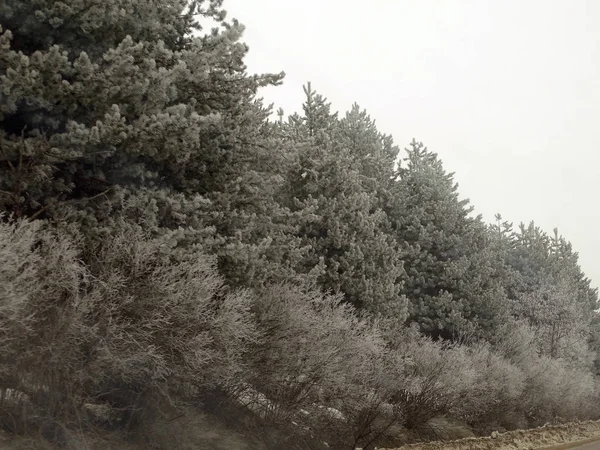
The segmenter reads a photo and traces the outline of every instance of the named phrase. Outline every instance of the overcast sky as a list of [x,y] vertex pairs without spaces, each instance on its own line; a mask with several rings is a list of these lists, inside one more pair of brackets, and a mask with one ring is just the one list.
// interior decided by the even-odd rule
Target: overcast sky
[[596,287],[600,285],[600,244],[598,203],[600,144],[600,0],[369,0],[224,0],[230,17],[237,18],[247,27],[244,40],[250,47],[247,63],[250,72],[286,72],[285,85],[265,90],[262,95],[289,114],[300,109],[303,98],[302,85],[310,80],[314,88],[330,100],[334,109],[344,113],[355,101],[376,119],[380,131],[393,135],[397,144],[404,148],[414,137],[439,154],[447,170],[455,172],[462,196],[470,199],[476,210],[489,222],[497,212],[516,224],[533,220],[549,233],[556,226],[580,254],[581,266]]

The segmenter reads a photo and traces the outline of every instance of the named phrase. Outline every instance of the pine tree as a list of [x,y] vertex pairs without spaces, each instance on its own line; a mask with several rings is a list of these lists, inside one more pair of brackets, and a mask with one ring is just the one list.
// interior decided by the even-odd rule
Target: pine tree
[[339,122],[339,131],[336,136],[337,141],[343,145],[349,157],[352,161],[352,168],[360,174],[363,189],[375,194],[382,207],[389,198],[391,187],[395,173],[396,160],[400,149],[395,145],[391,136],[380,133],[376,126],[375,121],[371,119],[366,110],[361,110],[358,104],[354,103],[351,108]]
[[[0,85],[0,209],[21,216],[73,221],[86,228],[86,235],[104,239],[119,220],[131,221],[157,233],[168,235],[173,248],[199,245],[206,251],[219,254],[219,267],[231,282],[252,285],[295,275],[294,262],[303,251],[297,250],[287,210],[277,204],[273,197],[281,187],[287,164],[279,150],[280,141],[268,119],[271,110],[255,97],[260,86],[279,84],[283,74],[247,75],[243,59],[248,49],[240,40],[244,27],[235,20],[228,22],[219,0],[189,2],[185,0],[152,1],[112,0],[100,3],[83,0],[66,3],[26,0],[0,6]],[[197,17],[214,21],[219,26],[208,33],[198,24]]]
[[506,315],[506,305],[501,273],[489,234],[480,217],[471,218],[472,207],[468,205],[468,200],[460,199],[452,173],[447,173],[437,155],[427,149],[424,145],[413,140],[406,152],[405,164],[398,169],[393,198],[388,207],[388,214],[392,221],[397,240],[403,244],[405,268],[408,276],[404,291],[410,302],[410,321],[419,324],[421,330],[434,337],[449,339],[468,335],[489,336]]
[[305,270],[319,273],[318,282],[323,289],[345,294],[345,299],[357,307],[374,313],[391,314],[403,322],[405,313],[405,301],[400,294],[403,272],[401,257],[397,244],[391,235],[387,218],[381,207],[380,197],[389,187],[390,179],[385,179],[385,173],[393,174],[393,147],[390,140],[379,133],[366,114],[356,107],[340,122],[325,98],[314,92],[309,84],[305,88],[306,100],[303,106],[304,116],[294,115],[288,119],[284,133],[297,150],[296,160],[289,176],[288,203],[300,216],[300,237],[311,250],[304,262]]
[[[69,6],[47,2],[26,1],[2,8],[0,19],[3,29],[1,50],[2,110],[3,190],[14,194],[4,196],[4,208],[27,215],[47,213],[55,203],[91,198],[122,185],[166,186],[203,195],[220,185],[227,174],[224,168],[241,146],[251,147],[267,112],[257,107],[252,98],[259,86],[279,82],[280,76],[247,77],[243,63],[246,46],[238,42],[243,28],[239,23],[226,23],[215,1],[202,13],[220,22],[222,29],[199,37],[191,37],[198,28],[185,1],[149,2],[147,6],[127,0],[115,0],[98,4],[81,0]],[[139,9],[145,13],[138,21],[133,13]],[[15,21],[28,17],[21,27]]]

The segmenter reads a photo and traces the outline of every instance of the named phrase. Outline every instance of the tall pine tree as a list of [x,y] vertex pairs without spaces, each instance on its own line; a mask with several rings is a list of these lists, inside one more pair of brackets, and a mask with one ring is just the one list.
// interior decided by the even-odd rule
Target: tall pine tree
[[390,233],[390,225],[381,206],[381,198],[389,188],[393,171],[395,149],[388,138],[379,133],[367,114],[355,107],[341,120],[331,111],[331,107],[325,98],[314,92],[309,84],[305,88],[306,100],[303,106],[304,115],[291,116],[285,126],[285,134],[297,150],[296,162],[290,173],[289,205],[304,218],[299,231],[303,241],[311,250],[304,263],[306,271],[319,271],[318,281],[322,289],[344,294],[347,301],[372,313],[393,315],[403,322],[405,314],[405,301],[400,292],[404,274],[401,256],[397,243]]
[[396,238],[403,245],[407,281],[403,291],[410,301],[410,321],[418,324],[421,330],[434,337],[453,339],[466,336],[489,336],[506,315],[506,305],[500,268],[487,230],[480,217],[471,217],[472,208],[468,204],[468,200],[460,200],[452,173],[447,173],[437,155],[427,149],[424,145],[413,140],[408,149],[404,164],[399,167],[393,196],[388,206],[388,215],[392,221]]
[[[5,3],[0,12],[0,210],[16,215],[80,223],[88,237],[105,238],[119,221],[126,221],[167,236],[172,247],[195,246],[218,254],[220,267],[230,281],[248,286],[294,275],[293,262],[299,251],[294,242],[294,229],[288,229],[288,211],[278,206],[273,197],[281,187],[286,165],[279,152],[279,140],[267,119],[271,110],[255,97],[260,87],[279,83],[283,75],[248,75],[243,61],[248,47],[240,41],[244,27],[235,21],[227,21],[220,0],[200,1],[174,0],[156,1],[109,0],[103,3],[81,0],[64,3],[47,0],[28,0]],[[196,19],[200,17],[217,23],[212,31],[203,30]]]

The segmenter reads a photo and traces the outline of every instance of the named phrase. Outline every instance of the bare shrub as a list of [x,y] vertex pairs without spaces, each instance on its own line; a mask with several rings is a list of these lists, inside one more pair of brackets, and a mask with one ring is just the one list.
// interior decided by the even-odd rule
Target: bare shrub
[[148,412],[148,401],[153,402],[159,398],[163,401],[172,402],[176,399],[192,399],[202,390],[237,379],[243,369],[243,357],[247,344],[252,342],[256,336],[250,308],[251,300],[247,293],[228,292],[210,257],[192,252],[174,252],[162,240],[145,238],[138,229],[126,229],[96,251],[97,256],[89,265],[94,278],[94,284],[87,298],[87,311],[93,336],[89,343],[94,349],[94,356],[86,368],[87,382],[97,398],[125,411],[129,421],[133,419],[136,410]]
[[347,444],[352,440],[356,430],[352,428],[365,419],[360,415],[382,401],[374,388],[373,381],[384,376],[383,367],[380,363],[384,350],[384,344],[378,333],[376,325],[357,316],[351,306],[343,302],[340,296],[323,295],[319,292],[287,284],[278,284],[265,289],[256,299],[254,310],[262,340],[254,347],[252,375],[249,380],[254,389],[267,399],[263,404],[262,415],[275,423],[295,423],[314,434],[340,438]]
[[506,359],[492,351],[489,345],[484,343],[478,343],[471,346],[462,346],[453,350],[452,356],[461,360],[461,367],[455,376],[461,380],[463,391],[460,401],[451,408],[452,416],[464,420],[472,425],[483,426],[487,423],[496,421],[498,416],[503,412],[514,410],[522,395],[525,387],[525,377],[521,370]]
[[536,335],[527,324],[516,322],[506,325],[495,348],[498,353],[506,356],[523,374],[523,394],[514,408],[515,413],[524,417],[530,425],[540,425],[544,423],[587,418],[595,418],[598,414],[598,382],[587,367],[586,357],[577,358],[571,356],[575,354],[585,354],[586,350],[574,349],[566,358],[556,359],[542,355],[536,344]]
[[[85,249],[89,267],[80,262],[79,249],[72,241],[39,222],[0,223],[0,337],[3,343],[0,349],[0,392],[5,400],[8,388],[21,393],[35,408],[35,414],[50,418],[80,422],[86,415],[84,405],[108,405],[112,410],[110,425],[133,429],[145,417],[193,400],[201,390],[236,379],[244,369],[243,358],[246,346],[256,338],[249,294],[227,292],[210,258],[200,254],[174,252],[161,241],[148,238],[135,229],[123,229],[97,248]],[[6,400],[1,406],[6,410]]]
[[497,415],[499,411],[512,408],[523,389],[524,378],[521,372],[502,356],[494,354],[488,345],[481,343],[475,343],[470,346],[462,344],[436,341],[420,335],[413,330],[408,330],[403,333],[403,340],[397,340],[397,352],[405,362],[403,385],[394,398],[394,403],[401,413],[406,428],[425,431],[426,425],[433,418],[447,415],[471,424],[479,424]]
[[[22,221],[10,222],[0,222],[0,342],[0,389],[2,400],[0,405],[4,419],[11,418],[3,424],[15,432],[27,432],[27,428],[64,419],[72,413],[75,406],[77,386],[75,373],[81,368],[82,356],[78,348],[82,337],[77,330],[83,323],[82,303],[84,299],[82,288],[88,277],[85,267],[78,261],[78,251],[71,241],[49,229],[44,229],[42,223]],[[18,393],[18,402],[10,396],[9,392]]]

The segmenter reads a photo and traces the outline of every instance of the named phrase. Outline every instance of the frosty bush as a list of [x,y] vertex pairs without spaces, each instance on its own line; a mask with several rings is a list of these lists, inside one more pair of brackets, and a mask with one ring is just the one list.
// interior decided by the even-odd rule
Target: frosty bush
[[367,322],[361,320],[354,314],[351,306],[342,302],[340,296],[324,296],[317,292],[290,285],[278,284],[267,289],[257,297],[255,304],[256,317],[261,335],[261,340],[254,348],[254,385],[277,404],[277,411],[270,411],[275,415],[286,415],[318,400],[321,391],[326,397],[344,390],[345,382],[351,382],[356,373],[365,370],[373,356],[382,350],[383,343]]
[[85,300],[84,284],[90,280],[86,269],[78,260],[78,251],[70,240],[45,227],[42,223],[25,221],[7,222],[0,217],[0,341],[0,389],[4,393],[9,389],[22,393],[31,401],[42,405],[47,414],[63,417],[73,405],[74,398],[68,395],[77,389],[76,373],[81,369],[84,355],[80,347],[86,338],[85,321],[82,304]]
[[464,346],[454,349],[449,356],[453,355],[463,361],[461,367],[455,375],[462,380],[463,392],[461,398],[450,411],[452,415],[475,425],[479,425],[495,421],[502,412],[513,410],[518,403],[525,387],[525,378],[521,370],[506,359],[492,351],[488,344],[480,343],[470,347]]
[[[539,425],[549,421],[571,420],[584,417],[588,418],[597,416],[597,397],[598,383],[586,366],[587,362],[585,358],[570,358],[554,359],[543,354],[536,344],[537,337],[534,332],[527,324],[519,322],[505,324],[498,343],[495,347],[497,353],[505,356],[523,375],[523,392],[513,410],[516,414],[522,416],[530,425]],[[586,355],[587,351],[574,348],[569,355],[581,354]]]
[[253,350],[253,368],[250,381],[253,387],[269,400],[264,403],[263,414],[276,422],[293,420],[315,430],[344,429],[338,438],[351,439],[357,426],[365,420],[361,415],[371,404],[380,393],[375,391],[384,374],[381,362],[384,356],[384,345],[375,325],[358,317],[351,306],[342,302],[339,296],[324,295],[316,291],[289,284],[278,284],[270,287],[257,296],[254,308],[261,338]]
[[400,344],[397,351],[405,361],[403,386],[394,399],[397,406],[402,412],[402,418],[408,428],[418,428],[436,416],[449,415],[475,424],[496,414],[500,411],[512,408],[523,388],[523,377],[520,371],[507,360],[496,354],[486,344],[475,344],[471,346],[434,341],[429,338],[412,333],[406,333],[404,342]]
[[79,260],[79,251],[72,242],[38,223],[19,222],[11,224],[0,224],[0,293],[0,330],[4,344],[0,353],[0,388],[17,388],[35,399],[38,392],[44,392],[43,406],[54,416],[69,406],[77,407],[85,401],[105,403],[122,412],[120,422],[133,427],[137,416],[151,412],[150,399],[177,404],[192,400],[202,389],[227,382],[241,373],[245,348],[256,336],[250,312],[250,298],[247,294],[227,292],[209,257],[188,252],[176,257],[160,241],[147,238],[137,229],[124,229],[104,244],[86,252],[96,255],[87,269]]
[[447,413],[459,400],[464,387],[460,378],[455,375],[460,371],[462,362],[460,359],[452,356],[452,346],[444,344],[411,332],[406,334],[405,339],[399,346],[398,351],[405,362],[404,385],[394,398],[394,402],[401,409],[405,425],[410,428],[417,428],[435,416]]
[[528,362],[522,369],[526,376],[526,385],[521,402],[522,411],[532,425],[539,425],[548,421],[555,421],[574,420],[597,416],[597,383],[590,372],[580,369],[570,367],[562,360],[555,360],[545,356],[541,356],[535,360]]

